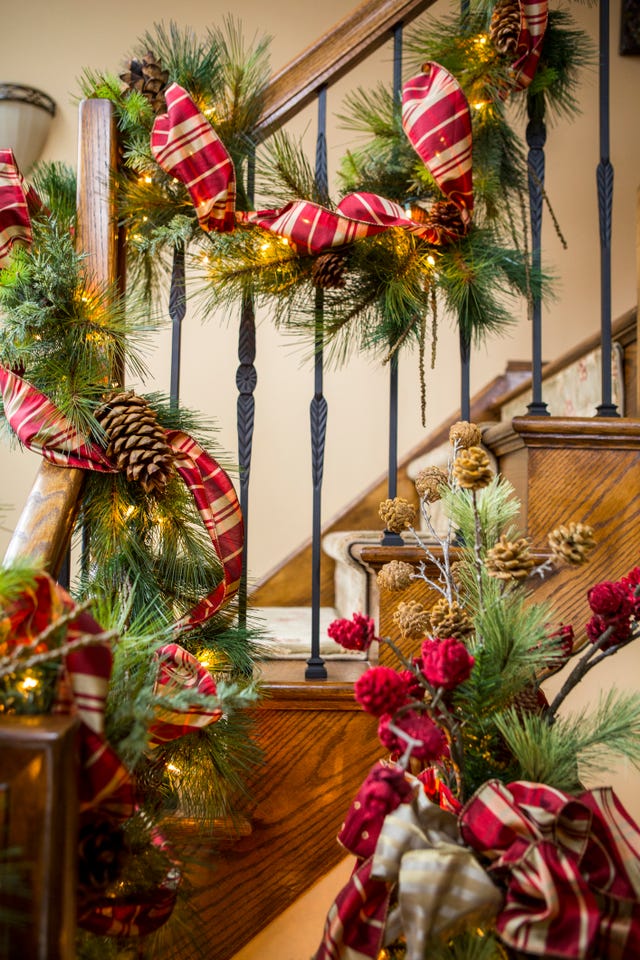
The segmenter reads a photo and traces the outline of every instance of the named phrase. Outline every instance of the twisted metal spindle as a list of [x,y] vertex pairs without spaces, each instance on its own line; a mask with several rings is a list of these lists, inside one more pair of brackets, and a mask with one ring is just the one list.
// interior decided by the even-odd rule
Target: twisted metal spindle
[[[396,350],[389,361],[389,420],[388,451],[388,498],[395,498],[397,494],[398,444],[398,402],[399,380],[398,355]],[[403,30],[401,22],[393,28],[393,89],[394,101],[396,110],[401,111],[402,79],[402,50]],[[403,545],[403,540],[400,534],[385,529],[381,541],[382,545]]]
[[[236,412],[238,447],[239,481],[239,499],[244,522],[244,545],[241,578],[238,594],[238,617],[240,627],[246,626],[247,610],[248,532],[249,502],[249,486],[255,418],[255,401],[254,394],[257,383],[257,371],[254,363],[256,356],[256,332],[254,299],[250,292],[243,297],[238,338],[238,355],[239,365],[236,371],[236,385],[238,392]],[[249,203],[253,205],[255,174],[255,154],[251,153],[247,162],[247,198]]]
[[601,308],[601,402],[596,409],[596,415],[600,417],[619,416],[617,407],[612,401],[612,379],[611,362],[612,342],[611,319],[611,234],[614,170],[609,158],[609,70],[609,0],[601,0],[599,7],[599,112],[600,158],[596,173],[598,200],[600,243]]
[[[327,670],[320,655],[321,549],[321,500],[328,407],[323,392],[323,349],[324,343],[323,290],[317,287],[315,299],[314,395],[310,404],[310,419],[313,497],[312,512],[312,585],[311,630],[311,652],[305,671],[305,679],[327,679]],[[316,164],[315,169],[316,183],[321,200],[328,198],[328,176],[326,134],[326,87],[321,87],[318,92],[318,127],[316,143]]]
[[170,376],[170,406],[176,409],[179,403],[181,354],[182,322],[186,314],[186,302],[185,251],[184,244],[178,243],[174,246],[169,302],[169,313],[172,323],[171,359]]
[[[545,107],[543,95],[528,95],[527,106],[529,120],[526,130],[526,139],[529,147],[528,158],[528,182],[531,228],[531,259],[534,276],[539,276],[541,269],[541,242],[545,161],[544,147],[546,140]],[[542,305],[540,293],[536,290],[533,295],[532,310],[532,399],[527,408],[531,416],[549,416],[547,405],[542,399]]]

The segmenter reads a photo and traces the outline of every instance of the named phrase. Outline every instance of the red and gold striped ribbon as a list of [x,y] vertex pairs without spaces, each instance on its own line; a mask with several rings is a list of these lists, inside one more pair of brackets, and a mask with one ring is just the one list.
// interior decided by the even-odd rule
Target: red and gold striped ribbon
[[15,243],[31,244],[32,235],[31,219],[29,212],[29,203],[39,207],[39,201],[34,191],[27,186],[17,166],[13,152],[9,149],[0,149],[0,268],[6,265]]
[[536,72],[541,55],[543,43],[548,21],[548,0],[520,0],[521,16],[521,28],[517,48],[517,58],[512,67],[515,90],[525,89],[531,82]]
[[407,81],[403,86],[402,107],[402,123],[409,140],[442,191],[460,210],[464,222],[468,221],[473,209],[472,174],[472,132],[469,104],[458,82],[443,66],[429,61],[423,67],[423,73]]

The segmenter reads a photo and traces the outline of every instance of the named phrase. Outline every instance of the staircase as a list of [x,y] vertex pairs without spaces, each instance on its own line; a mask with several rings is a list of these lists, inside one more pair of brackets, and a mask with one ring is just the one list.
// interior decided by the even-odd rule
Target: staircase
[[[190,879],[201,924],[160,957],[229,959],[343,858],[335,838],[350,800],[380,752],[373,719],[357,708],[352,695],[353,683],[369,663],[354,657],[347,659],[327,658],[327,681],[305,681],[299,659],[270,658],[259,667],[264,696],[254,712],[256,736],[265,753],[265,764],[248,775],[251,806],[246,824],[223,839],[196,836],[197,861]],[[621,385],[626,399],[624,419],[573,417],[525,418],[512,412],[526,409],[529,364],[513,362],[472,399],[471,419],[484,424],[483,441],[495,457],[498,469],[513,482],[523,502],[523,525],[541,550],[548,530],[566,518],[593,524],[600,543],[590,566],[577,572],[558,573],[536,588],[536,597],[552,596],[560,619],[578,624],[586,621],[585,589],[598,580],[618,577],[638,562],[636,534],[640,498],[640,424],[638,420],[636,311],[614,324],[614,339],[620,346]],[[356,599],[378,620],[379,632],[393,634],[389,598],[378,594],[374,574],[381,564],[396,557],[418,561],[410,546],[380,549],[378,503],[386,497],[386,477],[381,477],[323,529],[328,552],[322,567],[321,602],[326,618],[354,613]],[[395,23],[408,22],[430,6],[431,2],[368,1],[273,78],[261,129],[265,136],[312,99],[319,87],[338,78],[386,39]],[[82,473],[43,464],[9,549],[8,560],[36,550],[52,572],[60,570],[82,486]],[[118,273],[118,248],[112,233],[113,198],[92,188],[96,158],[115,157],[116,137],[108,106],[95,100],[86,108],[81,147],[81,178],[85,182],[82,247],[93,250],[99,277],[112,280]],[[312,548],[306,543],[268,575],[252,592],[251,605],[267,618],[307,616]],[[416,500],[413,482],[417,462],[439,454],[457,411],[400,462],[397,495]],[[591,354],[598,344],[594,337],[546,369],[547,381]],[[176,824],[173,842],[194,844],[191,824]],[[637,668],[621,658],[621,665],[631,678]],[[336,589],[343,581],[346,567],[350,590]],[[421,586],[415,585],[411,597],[418,597]]]

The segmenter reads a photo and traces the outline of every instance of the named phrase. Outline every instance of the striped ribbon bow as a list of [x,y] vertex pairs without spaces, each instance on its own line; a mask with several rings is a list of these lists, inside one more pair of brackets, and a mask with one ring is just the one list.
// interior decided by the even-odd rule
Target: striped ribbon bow
[[496,928],[504,943],[529,955],[570,960],[584,960],[595,957],[635,960],[640,956],[640,831],[610,788],[595,789],[575,797],[541,784],[517,782],[506,785],[496,780],[485,783],[464,807],[460,816],[460,834],[468,846],[490,861],[489,872],[506,885],[506,901],[496,920]]
[[[340,893],[328,914],[322,943],[313,960],[374,960],[384,945],[393,942],[401,933],[406,937],[407,960],[424,960],[429,942],[453,934],[471,925],[492,920],[502,901],[502,895],[470,850],[460,845],[456,816],[429,801],[419,781],[396,765],[381,765],[373,768],[355,800],[339,836],[340,841],[348,840],[348,849],[362,857],[347,884]],[[397,905],[390,908],[393,890],[397,891]]]
[[[223,577],[219,584],[178,622],[181,628],[192,628],[206,621],[231,600],[239,588],[242,570],[244,527],[240,506],[231,480],[215,460],[189,436],[179,431],[167,431],[167,440],[174,454],[176,468],[192,495],[223,569]],[[58,466],[73,467],[101,472],[117,472],[117,468],[97,444],[77,431],[57,407],[29,383],[7,368],[0,366],[0,388],[8,421],[21,443]]]
[[[206,231],[230,231],[236,222],[256,225],[289,240],[297,250],[313,254],[379,233],[392,227],[404,228],[433,243],[441,243],[444,235],[434,227],[412,220],[398,204],[371,193],[350,194],[342,200],[335,211],[310,202],[296,200],[279,209],[235,213],[235,175],[232,161],[217,134],[182,87],[173,83],[166,92],[167,114],[156,119],[151,136],[151,151],[161,168],[187,186],[201,226]],[[467,222],[472,209],[471,123],[469,106],[456,80],[437,64],[430,64],[428,82],[410,86],[411,117],[404,130],[424,161],[427,156],[431,172],[442,191],[461,211]],[[424,137],[432,126],[437,132],[437,137]],[[447,159],[442,161],[443,150]]]

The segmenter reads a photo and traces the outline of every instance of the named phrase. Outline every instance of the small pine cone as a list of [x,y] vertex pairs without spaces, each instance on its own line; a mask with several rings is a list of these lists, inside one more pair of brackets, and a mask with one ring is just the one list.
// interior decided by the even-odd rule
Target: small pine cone
[[467,227],[464,222],[459,208],[456,204],[447,200],[435,202],[431,207],[426,223],[437,233],[440,243],[445,243],[457,240],[465,236],[467,232]]
[[415,480],[415,486],[420,499],[432,503],[440,500],[440,488],[444,485],[448,485],[448,476],[446,472],[438,467],[427,467],[420,471]]
[[467,449],[474,446],[479,446],[481,442],[481,431],[477,425],[468,421],[459,421],[450,426],[449,437],[450,445],[455,445],[458,449]]
[[399,560],[393,560],[384,565],[377,574],[377,582],[379,587],[392,591],[402,591],[412,584],[414,573],[414,569],[412,565]]
[[588,558],[588,554],[596,545],[593,528],[586,524],[571,522],[566,525],[560,525],[549,534],[548,540],[554,559],[576,566],[585,563]]
[[487,486],[493,478],[493,473],[490,466],[489,457],[481,447],[474,445],[465,450],[460,451],[453,465],[453,475],[459,486],[468,489],[476,490]]
[[116,821],[104,816],[98,816],[85,821],[80,827],[78,834],[78,882],[80,895],[85,897],[103,891],[119,877],[127,852],[127,846],[122,826]]
[[162,493],[174,471],[174,460],[172,451],[167,442],[165,432],[158,422],[156,414],[145,399],[130,391],[111,394],[95,412],[96,418],[104,430],[107,443],[106,454],[126,476],[128,480],[139,482],[147,493]]
[[403,498],[398,497],[386,500],[381,503],[379,509],[379,515],[385,526],[388,531],[398,533],[414,524],[416,516],[416,507]]
[[343,289],[346,284],[347,255],[343,252],[330,250],[321,254],[314,259],[312,267],[312,279],[315,286],[325,289]]
[[503,580],[513,580],[520,581],[526,579],[535,564],[535,559],[531,556],[529,541],[523,537],[513,542],[507,540],[506,536],[502,535],[497,543],[486,553],[485,564],[488,574],[495,578]]
[[522,14],[519,0],[499,0],[492,13],[490,28],[490,38],[496,50],[500,53],[514,58],[518,50],[518,43],[521,31]]
[[430,618],[430,627],[432,635],[442,638],[447,638],[451,637],[460,640],[474,631],[473,624],[464,609],[455,600],[451,604],[442,596],[431,608],[429,612]]
[[160,114],[166,112],[166,105],[164,93],[168,85],[169,76],[168,71],[164,70],[161,61],[149,50],[141,60],[135,59],[130,60],[128,71],[120,75],[120,79],[126,84],[130,90],[138,90],[147,100],[156,114]]
[[398,626],[403,638],[408,639],[419,639],[425,637],[430,627],[430,614],[419,601],[406,601],[399,604],[392,617],[393,622]]
[[512,705],[521,717],[530,715],[541,714],[549,704],[543,691],[534,684],[530,684],[522,689],[513,699]]

